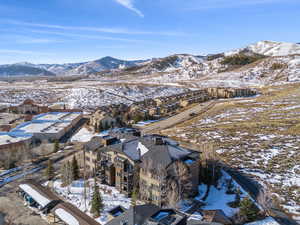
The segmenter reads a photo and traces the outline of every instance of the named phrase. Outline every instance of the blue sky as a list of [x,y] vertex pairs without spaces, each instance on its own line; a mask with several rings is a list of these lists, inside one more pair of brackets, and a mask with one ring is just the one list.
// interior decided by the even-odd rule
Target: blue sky
[[294,0],[43,0],[0,0],[0,64],[28,61],[34,63],[55,63],[78,62],[97,59],[107,55],[123,59],[137,59],[157,57],[161,57],[176,53],[204,54],[221,52],[227,50],[244,46],[260,40],[268,40],[292,42],[300,42],[300,0]]

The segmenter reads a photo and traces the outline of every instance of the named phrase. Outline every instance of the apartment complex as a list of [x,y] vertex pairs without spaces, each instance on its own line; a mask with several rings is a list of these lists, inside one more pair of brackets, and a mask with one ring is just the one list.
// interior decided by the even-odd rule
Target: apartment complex
[[186,196],[196,194],[199,181],[199,153],[179,147],[166,138],[154,135],[139,137],[131,137],[116,143],[101,147],[102,145],[97,146],[94,139],[92,146],[95,146],[92,151],[86,151],[85,157],[94,160],[89,165],[87,162],[89,172],[96,174],[100,178],[101,182],[116,187],[120,192],[130,196],[133,190],[138,191],[140,199],[147,202],[151,202],[160,206],[171,206]]

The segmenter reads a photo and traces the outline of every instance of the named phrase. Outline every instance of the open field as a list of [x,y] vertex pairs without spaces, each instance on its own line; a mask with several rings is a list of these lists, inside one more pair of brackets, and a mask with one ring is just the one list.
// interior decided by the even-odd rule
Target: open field
[[162,132],[176,139],[199,145],[204,142],[213,142],[220,146],[217,150],[223,160],[233,167],[239,169],[252,176],[268,188],[281,206],[298,220],[300,220],[300,84],[288,85],[268,87],[261,90],[263,94],[255,98],[246,100],[222,102],[218,104],[213,108],[197,117]]

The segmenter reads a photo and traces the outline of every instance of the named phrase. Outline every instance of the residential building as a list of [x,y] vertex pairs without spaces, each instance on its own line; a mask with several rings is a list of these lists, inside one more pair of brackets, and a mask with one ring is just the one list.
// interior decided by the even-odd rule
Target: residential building
[[117,121],[116,119],[106,112],[101,110],[98,110],[90,116],[90,124],[91,126],[96,127],[97,125],[97,129],[100,125],[103,128],[110,127],[114,127],[116,125]]
[[10,113],[0,113],[0,132],[7,132],[18,125],[19,124],[25,121],[25,115],[16,114]]
[[30,99],[26,99],[23,103],[17,106],[11,106],[9,107],[9,111],[14,113],[21,114],[36,114],[45,113],[49,111],[49,110],[47,106],[41,106],[37,104],[32,100]]
[[[97,175],[101,180],[101,182],[116,187],[120,192],[130,196],[134,189],[139,189],[139,196],[141,200],[152,202],[159,206],[172,206],[181,199],[197,193],[199,181],[199,153],[179,147],[164,137],[153,135],[141,137],[133,137],[116,144],[101,147],[101,143],[91,151],[86,151],[86,164],[89,172]],[[169,187],[174,192],[167,191]]]
[[148,191],[140,191],[139,195],[141,200],[148,201],[161,206],[175,206],[177,202],[188,196],[197,194],[199,179],[199,153],[166,143],[163,139],[156,137],[155,141],[142,142],[148,151],[143,155],[140,164],[139,189]]

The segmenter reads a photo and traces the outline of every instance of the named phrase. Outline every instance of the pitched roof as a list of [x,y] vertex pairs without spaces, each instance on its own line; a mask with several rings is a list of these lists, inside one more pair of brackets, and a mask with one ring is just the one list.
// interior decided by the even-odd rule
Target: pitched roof
[[222,225],[224,224],[214,222],[210,222],[195,220],[188,220],[187,223],[187,225]]
[[191,152],[178,146],[171,145],[167,143],[162,145],[158,145],[153,142],[153,140],[150,144],[148,141],[142,141],[142,142],[146,147],[150,149],[142,158],[142,161],[147,160],[145,161],[150,160],[154,163],[161,168],[165,168],[169,166],[170,164],[176,160],[186,157],[191,154]]
[[59,197],[57,196],[51,191],[45,187],[44,187],[38,183],[32,180],[27,180],[25,181],[19,185],[19,188],[22,190],[34,199],[35,201],[36,202],[43,207],[45,207],[56,201],[60,201]]
[[202,211],[204,220],[208,222],[215,222],[225,224],[232,224],[232,223],[222,210],[218,210],[218,209],[216,210],[204,210]]
[[166,167],[175,160],[185,157],[191,154],[191,151],[182,148],[178,146],[172,145],[168,143],[162,144],[157,144],[155,140],[156,136],[143,136],[145,137],[136,138],[129,140],[119,144],[115,144],[101,149],[104,151],[116,151],[125,154],[129,158],[134,161],[146,159],[151,159],[165,168]]
[[33,100],[31,99],[28,99],[24,100],[24,102],[20,105],[34,105],[35,104]]
[[155,165],[153,165],[153,168],[165,168],[169,166],[173,161],[171,156],[170,155],[167,146],[159,145],[160,146],[155,146],[155,150],[147,152],[143,157],[142,162],[149,161],[150,161],[153,163],[155,163]]
[[137,224],[142,225],[147,219],[160,210],[161,209],[157,206],[152,204],[145,204],[147,205],[142,205],[134,206],[129,209],[121,215],[113,219],[106,224],[107,225],[119,225],[123,223],[127,223],[129,225],[133,225]]
[[99,223],[80,210],[76,207],[69,203],[61,203],[51,210],[53,214],[54,214],[57,216],[68,225],[100,225]]
[[101,147],[102,146],[104,145],[101,142],[102,138],[100,137],[93,137],[90,141],[85,144],[84,147],[87,151],[94,151]]

